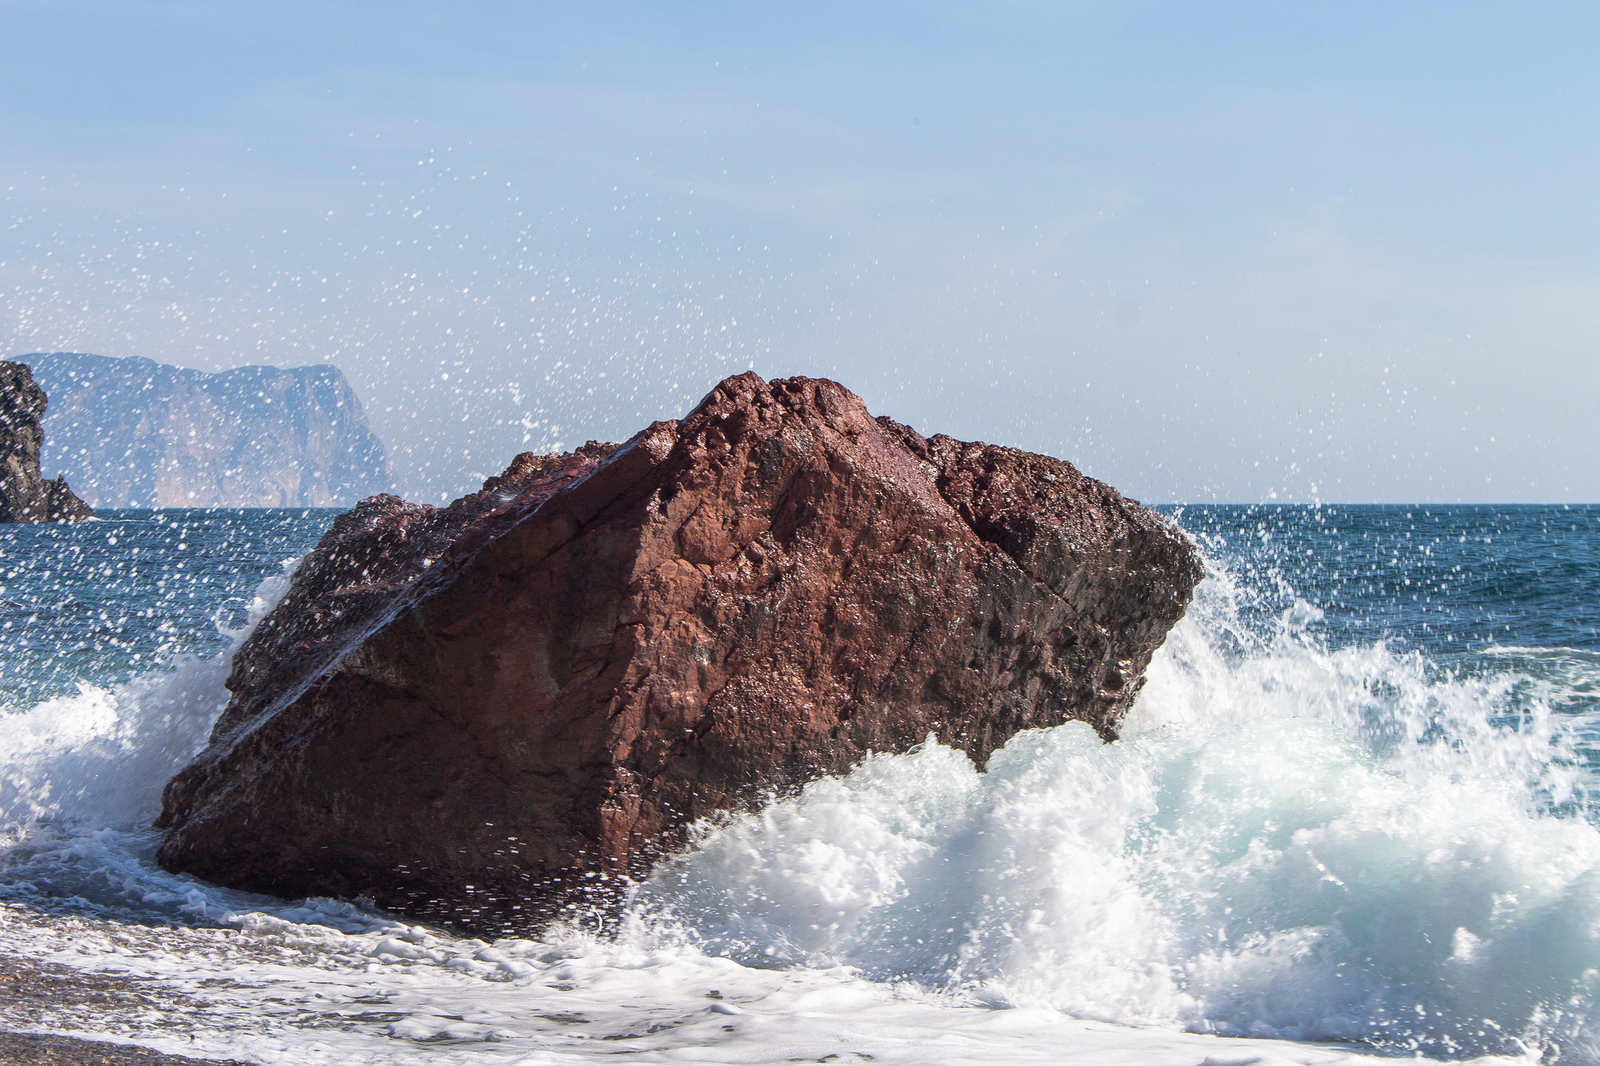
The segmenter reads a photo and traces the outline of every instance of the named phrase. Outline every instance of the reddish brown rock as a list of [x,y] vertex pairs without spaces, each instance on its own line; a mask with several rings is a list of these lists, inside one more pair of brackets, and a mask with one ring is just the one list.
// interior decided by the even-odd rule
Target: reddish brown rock
[[481,492],[440,510],[379,496],[343,516],[297,571],[290,594],[238,652],[229,686],[235,695],[204,754],[167,787],[162,864],[230,885],[282,895],[362,895],[383,906],[484,933],[531,929],[569,904],[591,904],[683,842],[690,822],[851,766],[869,751],[903,751],[933,734],[981,762],[1019,730],[1081,719],[1112,740],[1153,652],[1182,612],[1202,572],[1195,551],[1158,516],[1057,459],[917,432],[869,414],[859,399],[835,382],[797,378],[769,383],[750,373],[726,380],[681,422],[657,422],[620,447],[592,444],[569,456],[522,457]]

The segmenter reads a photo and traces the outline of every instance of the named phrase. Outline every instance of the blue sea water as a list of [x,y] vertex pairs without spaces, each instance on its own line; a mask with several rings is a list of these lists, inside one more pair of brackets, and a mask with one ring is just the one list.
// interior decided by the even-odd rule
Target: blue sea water
[[[1149,1032],[1280,1040],[1260,1061],[1329,1061],[1353,1053],[1600,1063],[1600,506],[1163,507],[1205,551],[1210,571],[1188,615],[1160,650],[1121,741],[1105,746],[1081,725],[1022,734],[980,771],[938,744],[869,762],[749,816],[705,828],[697,845],[640,887],[627,922],[601,936],[571,929],[543,944],[463,942],[333,901],[265,901],[163,873],[147,825],[164,779],[196,751],[223,701],[227,651],[280,590],[287,567],[330,525],[334,511],[119,511],[80,526],[0,526],[0,948],[88,965],[105,956],[174,988],[210,988],[216,1021],[182,1023],[209,1050],[267,1062],[576,1062],[600,1053],[597,1026],[615,1025],[605,1050],[647,1061],[777,1061],[836,1039],[850,1011],[888,1011],[893,1025],[862,1030],[847,1053],[889,1061],[974,1061],[944,1019],[1002,1010],[991,1036],[1013,1061],[1047,1061],[1038,1013],[1144,1027],[1105,1041],[1083,1029],[1084,1061],[1201,1061],[1201,1045],[1150,1043]],[[251,996],[227,988],[272,980],[326,997],[321,1012],[283,1009],[266,1024]],[[182,1030],[151,1022],[132,1036],[158,1046]],[[63,1015],[59,1030],[94,1032],[95,1018]],[[671,1014],[667,1025],[636,1002],[651,994]],[[708,1015],[703,985],[715,973],[719,1007]],[[552,1007],[585,994],[588,1013]],[[759,1003],[809,1006],[764,1016]],[[373,995],[394,1009],[356,1010]]]
[[1514,678],[1512,694],[1492,718],[1507,728],[1538,705],[1558,713],[1590,770],[1600,765],[1600,555],[1600,505],[1343,505],[1164,508],[1201,544],[1210,557],[1239,577],[1233,606],[1245,631],[1264,634],[1302,603],[1317,612],[1305,632],[1328,651],[1381,644],[1397,652],[1416,652],[1431,677]]
[[1274,613],[1298,598],[1313,603],[1326,614],[1317,627],[1331,647],[1386,639],[1444,658],[1505,646],[1600,648],[1600,507],[1589,505],[1344,505],[1336,506],[1198,506],[1162,508],[1198,540],[1210,556],[1246,576],[1253,588],[1249,614]]
[[227,632],[245,624],[248,605],[260,585],[313,545],[339,512],[325,509],[126,510],[102,510],[99,521],[73,524],[0,525],[0,637],[7,653],[0,661],[0,704],[14,709],[77,691],[79,684],[114,685],[186,655],[206,657],[221,653],[229,642]]

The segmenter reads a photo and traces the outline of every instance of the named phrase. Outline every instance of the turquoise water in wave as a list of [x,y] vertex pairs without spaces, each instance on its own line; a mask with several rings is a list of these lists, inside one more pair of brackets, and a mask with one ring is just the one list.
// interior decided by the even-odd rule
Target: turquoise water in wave
[[982,771],[931,741],[702,831],[696,845],[641,884],[621,926],[484,946],[332,901],[272,901],[160,872],[149,826],[163,782],[198,749],[223,701],[228,649],[283,589],[287,565],[327,529],[334,511],[109,512],[101,523],[0,529],[0,627],[6,642],[0,694],[0,948],[88,967],[117,966],[213,1003],[213,1011],[59,1025],[274,1063],[583,1063],[598,1055],[652,1061],[779,1062],[837,1052],[845,1062],[1050,1061],[1059,1040],[1083,1049],[1084,1063],[1333,1062],[1367,1054],[1600,1064],[1600,507],[1206,507],[1164,508],[1205,550],[1210,574],[1154,661],[1120,743],[1105,745],[1079,724],[1021,734]]
[[98,521],[70,524],[0,525],[0,638],[7,652],[0,660],[0,706],[26,707],[48,697],[74,693],[82,683],[117,684],[185,655],[212,656],[229,645],[228,631],[244,624],[248,604],[262,582],[312,547],[340,511],[328,509],[119,510],[101,510]]
[[1381,644],[1396,652],[1415,652],[1432,678],[1505,679],[1511,690],[1491,711],[1494,725],[1515,729],[1518,719],[1545,707],[1565,718],[1564,730],[1587,767],[1600,774],[1600,505],[1485,505],[1423,506],[1344,505],[1319,507],[1164,507],[1236,581],[1233,604],[1241,627],[1254,635],[1270,633],[1302,605],[1316,614],[1303,620],[1305,634],[1328,651]]
[[1210,556],[1231,568],[1251,589],[1246,615],[1257,621],[1303,598],[1325,612],[1316,629],[1334,647],[1384,639],[1446,658],[1501,645],[1600,649],[1600,506],[1473,505],[1427,506],[1198,506],[1161,508],[1197,538]]

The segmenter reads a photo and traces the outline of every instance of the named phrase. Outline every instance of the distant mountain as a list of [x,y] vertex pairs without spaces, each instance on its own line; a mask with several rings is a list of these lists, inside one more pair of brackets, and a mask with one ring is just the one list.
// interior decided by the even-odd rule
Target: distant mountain
[[239,507],[348,506],[367,496],[394,490],[392,470],[382,444],[368,427],[359,401],[340,370],[326,365],[285,369],[252,365],[218,373],[174,367],[141,357],[116,358],[76,353],[20,355],[49,397],[42,462],[45,470],[65,475],[79,495],[96,507]]

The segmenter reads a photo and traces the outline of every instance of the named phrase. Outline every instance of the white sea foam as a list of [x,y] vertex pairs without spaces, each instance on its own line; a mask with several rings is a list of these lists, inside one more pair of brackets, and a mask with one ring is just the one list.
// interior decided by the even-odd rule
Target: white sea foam
[[878,980],[908,980],[972,1000],[1044,1006],[1086,1017],[1241,1035],[1369,1042],[1392,1050],[1450,1054],[1567,1046],[1567,1061],[1583,1061],[1600,962],[1600,833],[1580,817],[1559,817],[1581,792],[1569,737],[1547,707],[1521,693],[1511,714],[1517,676],[1456,677],[1381,645],[1327,652],[1305,633],[1315,609],[1297,604],[1271,633],[1254,637],[1239,628],[1222,574],[1162,649],[1124,740],[1107,746],[1081,725],[1020,734],[979,773],[961,755],[930,742],[909,755],[876,757],[848,776],[815,783],[799,796],[706,832],[699,848],[659,873],[639,892],[635,936],[681,941],[752,963],[848,965]]
[[287,560],[281,574],[264,581],[249,605],[245,624],[232,632],[229,652],[207,659],[185,656],[165,668],[110,688],[80,682],[78,694],[50,699],[26,711],[0,714],[0,843],[22,839],[40,822],[76,822],[96,826],[125,827],[148,823],[158,810],[161,787],[203,747],[215,720],[228,702],[224,686],[232,649],[242,642],[287,590],[294,560]]
[[[642,885],[621,927],[602,936],[556,929],[543,941],[466,941],[329,901],[282,902],[225,890],[157,869],[145,820],[168,773],[196,749],[220,705],[223,660],[37,708],[18,718],[2,793],[16,842],[0,853],[0,947],[86,969],[139,975],[175,1006],[139,1016],[63,1015],[54,1028],[136,1039],[154,1046],[282,1063],[551,1063],[622,1057],[639,1062],[845,1062],[1326,1063],[1351,1061],[1352,1049],[1304,1043],[1329,1039],[1454,1058],[1491,1053],[1593,1063],[1593,986],[1600,968],[1600,834],[1573,812],[1584,797],[1567,729],[1515,669],[1459,677],[1382,645],[1326,651],[1307,633],[1316,610],[1298,604],[1265,633],[1240,623],[1226,573],[1217,573],[1158,656],[1123,741],[1107,746],[1082,725],[1020,734],[980,772],[962,754],[929,742],[701,832],[700,844]],[[183,1010],[183,995],[212,1004],[202,1016]]]

